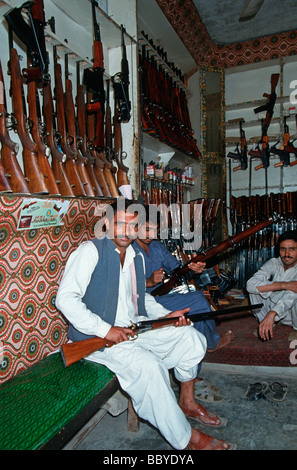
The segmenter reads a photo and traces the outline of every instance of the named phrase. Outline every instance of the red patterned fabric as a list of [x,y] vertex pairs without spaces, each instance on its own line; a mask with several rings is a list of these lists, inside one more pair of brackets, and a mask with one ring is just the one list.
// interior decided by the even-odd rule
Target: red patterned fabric
[[278,324],[274,330],[274,336],[272,340],[264,342],[257,338],[253,333],[258,328],[258,322],[255,317],[249,314],[239,314],[230,319],[222,320],[217,327],[217,331],[221,334],[229,330],[233,331],[235,335],[234,340],[226,347],[218,350],[212,353],[206,353],[205,362],[238,365],[265,366],[274,366],[284,367],[295,366],[290,361],[290,357],[293,349],[290,349],[290,343],[288,339],[289,334],[293,331],[290,327]]
[[83,241],[94,238],[93,227],[98,218],[94,217],[95,208],[98,202],[91,200],[71,200],[68,211],[65,217],[63,226],[33,230],[25,230],[17,231],[18,218],[24,197],[0,197],[0,383],[10,378],[55,350],[65,341],[67,328],[65,320],[57,311],[54,303],[59,282],[69,255]]

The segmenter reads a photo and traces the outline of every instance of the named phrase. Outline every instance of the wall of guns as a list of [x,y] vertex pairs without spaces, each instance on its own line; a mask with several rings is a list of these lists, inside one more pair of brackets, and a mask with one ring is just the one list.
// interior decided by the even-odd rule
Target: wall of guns
[[230,221],[232,226],[232,234],[239,233],[251,226],[270,217],[275,216],[276,220],[271,226],[267,227],[253,235],[247,240],[241,243],[240,247],[233,251],[231,258],[231,274],[237,281],[237,287],[244,288],[248,279],[269,259],[277,255],[276,247],[280,234],[288,230],[297,229],[297,192],[287,192],[258,196],[260,195],[251,196],[231,197]]
[[143,131],[153,136],[186,154],[198,159],[201,157],[192,128],[189,113],[186,93],[184,87],[179,87],[179,82],[183,82],[183,77],[180,70],[176,68],[174,64],[168,61],[166,51],[153,43],[143,31],[142,36],[150,45],[149,49],[145,43],[140,52],[139,60],[141,75],[142,119],[142,125]]
[[[96,19],[96,0],[91,0],[94,38],[93,45],[93,67],[86,69],[81,74],[78,61],[76,70],[77,92],[74,96],[68,66],[68,54],[65,54],[64,77],[57,52],[57,47],[53,45],[53,60],[54,76],[52,80],[49,73],[50,58],[46,46],[44,30],[45,24],[43,0],[35,0],[13,9],[4,15],[9,31],[9,41],[10,57],[8,68],[10,79],[9,93],[5,92],[4,73],[4,64],[0,65],[0,136],[1,146],[0,173],[0,193],[14,193],[22,195],[35,194],[59,195],[73,197],[79,196],[94,197],[119,197],[119,188],[129,184],[128,173],[129,168],[123,164],[121,124],[129,121],[131,105],[129,99],[129,67],[126,55],[125,40],[125,28],[121,26],[122,48],[121,70],[107,81],[104,74],[103,54],[99,25]],[[27,54],[27,67],[21,70],[20,59],[13,42],[21,43]],[[53,17],[46,21],[55,34],[55,21]],[[114,113],[110,108],[109,97],[113,87]],[[17,133],[21,146],[13,141],[12,130]],[[23,165],[20,165],[17,155],[20,149]],[[12,106],[6,106],[11,97]],[[12,109],[12,113],[8,113],[8,109]]]

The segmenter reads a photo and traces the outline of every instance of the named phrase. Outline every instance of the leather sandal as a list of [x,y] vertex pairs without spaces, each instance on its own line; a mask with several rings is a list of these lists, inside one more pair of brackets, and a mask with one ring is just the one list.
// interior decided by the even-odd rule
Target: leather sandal
[[[199,441],[196,443],[197,442],[192,442],[190,441],[187,447],[187,450],[234,450],[236,449],[236,445],[214,438],[200,431]],[[223,448],[224,443],[228,445],[227,449]]]
[[[199,404],[197,404],[197,408],[194,410],[190,410],[180,405],[179,405],[185,416],[194,420],[206,426],[214,428],[222,428],[227,426],[227,420],[226,418],[222,418],[217,415],[213,416],[209,415],[206,409]],[[202,418],[204,417],[208,417],[210,421],[206,423]],[[215,422],[219,419],[220,422],[218,424]]]

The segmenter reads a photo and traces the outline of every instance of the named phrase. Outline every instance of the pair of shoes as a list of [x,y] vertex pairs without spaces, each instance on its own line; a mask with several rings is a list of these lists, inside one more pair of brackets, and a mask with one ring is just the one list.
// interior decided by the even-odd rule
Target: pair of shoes
[[198,381],[195,381],[194,390],[194,394],[197,399],[205,402],[209,402],[210,403],[223,401],[223,397],[220,394],[219,389],[206,380],[202,379]]
[[276,382],[275,382],[270,385],[265,393],[265,398],[271,401],[276,402],[281,402],[285,399],[288,392],[288,385],[284,383]]
[[[197,443],[193,442],[190,441],[187,447],[188,450],[232,450],[236,450],[237,446],[234,444],[222,441],[223,440],[216,439],[200,431],[200,437],[198,442]],[[226,449],[224,448],[224,444],[227,444],[228,446]]]
[[244,396],[247,400],[254,401],[258,400],[262,398],[265,398],[265,394],[269,387],[269,384],[266,382],[255,382],[257,383],[249,384]]
[[[197,404],[197,408],[194,410],[190,410],[180,405],[179,405],[185,416],[194,420],[206,426],[214,428],[222,428],[227,426],[227,420],[226,418],[222,418],[217,415],[212,414],[208,413],[206,409],[199,404]],[[202,418],[208,418],[210,422],[207,422]],[[219,420],[219,423],[217,423],[217,420]]]

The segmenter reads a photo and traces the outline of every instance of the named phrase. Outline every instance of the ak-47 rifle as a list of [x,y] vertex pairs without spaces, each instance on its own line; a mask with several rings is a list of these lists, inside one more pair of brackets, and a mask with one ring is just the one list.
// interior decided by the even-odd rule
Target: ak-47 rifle
[[[290,166],[293,166],[297,164],[297,148],[294,147],[293,143],[295,139],[294,140],[290,142],[286,148],[289,152],[295,154],[296,158],[293,162],[290,162]],[[297,114],[295,114],[296,127],[297,129]]]
[[290,145],[290,137],[289,128],[286,121],[288,117],[284,116],[284,129],[283,142],[281,146],[282,147],[277,148],[276,145],[280,142],[278,142],[271,147],[270,152],[280,157],[280,162],[276,163],[273,167],[280,167],[278,166],[286,167],[290,165],[290,152],[287,150]]
[[91,153],[88,147],[87,134],[86,123],[87,125],[86,116],[86,109],[84,87],[80,84],[80,80],[79,61],[77,63],[77,94],[76,98],[77,114],[77,119],[79,140],[81,141],[80,149],[82,154],[87,160],[86,167],[94,192],[96,196],[103,196],[102,190],[96,175],[94,158]]
[[92,93],[92,100],[88,101],[87,106],[87,113],[94,113],[96,117],[96,128],[94,140],[94,145],[102,149],[104,148],[104,113],[105,101],[104,78],[104,63],[102,42],[101,41],[100,28],[96,18],[96,8],[98,4],[96,0],[90,0],[92,5],[92,10],[93,32],[94,36],[93,51],[94,57],[92,69],[84,69],[83,83],[86,87],[88,93]]
[[175,269],[165,276],[167,277],[162,284],[154,289],[151,293],[151,295],[155,296],[166,295],[174,287],[180,284],[182,277],[190,271],[189,264],[191,262],[202,262],[207,263],[225,251],[231,248],[235,248],[240,242],[247,239],[255,233],[272,224],[276,220],[272,217],[267,220],[260,222],[245,230],[226,239],[217,245],[195,255],[189,262],[182,266]]
[[[106,347],[111,347],[116,343],[99,337],[93,337],[80,341],[63,344],[61,348],[61,355],[65,367],[69,367],[80,360],[88,356],[94,352]],[[179,317],[174,317],[168,318],[164,317],[154,320],[140,321],[132,324],[126,328],[131,329],[132,335],[128,337],[132,340],[137,338],[138,333],[143,333],[143,332],[157,329],[169,326],[174,326],[178,321]],[[207,321],[207,320],[216,318],[218,316],[243,312],[248,312],[252,310],[261,308],[264,304],[260,303],[249,306],[244,306],[233,308],[223,309],[213,312],[204,312],[197,314],[186,314],[185,317],[193,322]]]
[[[260,158],[261,160],[261,164],[255,167],[255,170],[259,170],[261,168],[268,169],[270,162],[270,153],[267,132],[274,112],[274,108],[277,96],[275,90],[279,80],[279,74],[271,74],[271,94],[264,93],[263,96],[269,99],[266,104],[261,106],[254,109],[255,114],[260,113],[258,112],[266,111],[265,119],[262,120],[262,134],[261,139],[258,144],[256,150],[252,150],[248,153],[251,157]],[[260,148],[259,144],[262,144],[261,150]]]
[[239,142],[237,145],[235,152],[229,152],[227,156],[228,157],[239,161],[241,164],[233,168],[233,171],[242,170],[246,170],[248,165],[247,160],[247,144],[245,135],[245,131],[243,130],[242,125],[243,121],[241,120],[239,124],[240,134],[240,151],[239,148]]
[[89,197],[94,197],[94,193],[91,182],[88,175],[86,167],[87,160],[79,151],[77,144],[77,134],[75,116],[75,110],[73,97],[72,84],[71,80],[69,79],[68,62],[68,54],[65,54],[65,109],[67,126],[69,146],[71,151],[73,153],[76,163],[81,181],[83,185],[85,193]]
[[22,151],[24,167],[24,172],[28,182],[29,189],[32,194],[48,194],[48,188],[42,171],[39,165],[37,155],[37,145],[33,141],[29,135],[25,119],[23,93],[22,79],[18,55],[16,49],[12,48],[10,50],[10,62],[11,84],[13,108],[13,113],[16,120],[16,129],[22,144]]
[[[44,15],[43,0],[26,1],[21,7],[12,9],[8,13],[4,15],[10,27],[19,38],[26,46],[31,69],[23,69],[23,74],[26,79],[31,78],[37,79],[43,82],[47,82],[50,78],[48,70],[49,64],[49,59],[45,44],[44,28],[45,22]],[[27,24],[22,15],[22,11],[23,9],[27,10],[31,27]]]
[[0,60],[0,139],[2,148],[1,149],[1,167],[0,172],[1,176],[0,181],[1,192],[12,192],[27,196],[30,192],[28,185],[21,169],[16,156],[18,152],[18,144],[11,140],[8,131],[6,121],[7,116],[6,107],[5,87],[1,62]]
[[126,123],[129,122],[131,115],[131,103],[129,100],[129,66],[126,53],[125,39],[124,36],[126,31],[123,25],[121,25],[122,46],[122,50],[121,71],[113,76],[112,79],[114,90],[115,104],[118,110],[117,117],[118,121]]
[[119,113],[118,108],[115,104],[114,119],[114,153],[118,168],[117,173],[117,186],[119,187],[130,184],[128,177],[129,168],[123,164],[122,138],[121,125],[121,120],[119,117]]

